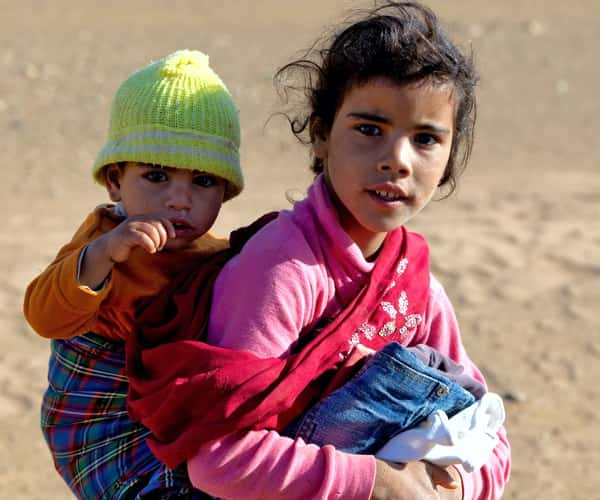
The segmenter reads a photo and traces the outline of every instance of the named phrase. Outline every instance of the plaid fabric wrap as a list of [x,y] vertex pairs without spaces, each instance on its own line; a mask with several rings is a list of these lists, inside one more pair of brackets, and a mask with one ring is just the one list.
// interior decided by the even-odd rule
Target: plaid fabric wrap
[[83,499],[150,499],[206,499],[211,497],[191,488],[184,467],[172,471],[157,460],[147,446],[146,441],[150,431],[128,418],[126,407],[128,382],[125,372],[124,344],[110,341],[92,333],[66,340],[52,340],[48,374],[49,386],[44,395],[41,412],[41,427],[52,454],[56,468],[76,497]]

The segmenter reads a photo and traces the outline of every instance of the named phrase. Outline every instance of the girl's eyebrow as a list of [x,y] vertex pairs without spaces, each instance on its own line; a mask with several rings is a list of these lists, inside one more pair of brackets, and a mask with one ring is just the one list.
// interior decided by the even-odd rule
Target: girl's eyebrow
[[450,134],[450,130],[444,127],[437,125],[434,123],[427,122],[424,122],[416,127],[418,130],[425,131],[429,131],[434,132],[441,135],[448,135]]
[[[350,118],[366,120],[372,122],[385,124],[389,124],[392,122],[387,118],[380,115],[367,112],[351,112],[346,115]],[[445,135],[450,135],[450,130],[430,122],[424,122],[417,125],[416,128],[422,131],[430,131],[438,134]]]
[[372,113],[364,112],[351,112],[346,115],[350,118],[361,119],[386,124],[390,123],[390,120],[380,115]]

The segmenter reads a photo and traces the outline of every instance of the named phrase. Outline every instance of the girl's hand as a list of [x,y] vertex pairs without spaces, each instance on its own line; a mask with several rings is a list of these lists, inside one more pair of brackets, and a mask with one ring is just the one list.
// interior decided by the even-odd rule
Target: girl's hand
[[458,473],[453,467],[443,468],[421,461],[411,462],[404,464],[397,464],[376,460],[376,479],[372,499],[377,500],[409,500],[420,499],[424,500],[455,499],[460,500],[462,496],[462,489]]
[[368,356],[372,356],[376,351],[373,349],[367,347],[359,343],[355,346],[351,355],[354,355],[355,352],[357,356],[363,357]]
[[126,261],[134,248],[139,247],[145,250],[149,253],[155,253],[163,249],[169,238],[175,238],[175,230],[172,223],[166,218],[147,216],[139,216],[129,217],[111,231],[105,235],[106,239],[105,243],[107,255],[111,261],[117,263]]
[[155,253],[163,249],[169,239],[176,236],[174,226],[167,218],[155,217],[145,215],[127,218],[111,231],[99,237],[87,246],[81,265],[79,273],[79,283],[94,290],[98,289],[107,278],[114,264],[128,260],[132,250],[137,247],[142,248],[149,253]]

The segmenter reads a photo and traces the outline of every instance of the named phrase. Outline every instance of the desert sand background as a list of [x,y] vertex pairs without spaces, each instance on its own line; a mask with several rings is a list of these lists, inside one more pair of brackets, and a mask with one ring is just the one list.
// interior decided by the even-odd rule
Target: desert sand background
[[[600,300],[600,93],[600,4],[595,0],[430,0],[450,31],[464,44],[473,46],[481,76],[477,138],[473,158],[454,197],[430,205],[410,226],[430,239],[434,269],[455,304],[467,349],[484,372],[492,390],[506,396],[507,426],[513,449],[513,470],[505,499],[600,499],[600,348],[598,304]],[[0,0],[0,128],[3,229],[0,233],[0,328],[5,336],[0,355],[0,499],[65,499],[71,496],[54,471],[38,425],[39,402],[45,385],[48,342],[35,336],[21,317],[23,289],[47,264],[92,207],[108,198],[88,175],[94,158],[106,135],[111,96],[128,73],[179,48],[198,48],[210,54],[212,65],[225,80],[239,105],[243,130],[243,166],[248,186],[241,196],[225,206],[215,230],[223,234],[267,210],[289,206],[284,193],[289,189],[305,190],[310,180],[307,150],[294,140],[283,119],[275,118],[265,125],[271,113],[282,109],[271,81],[274,71],[306,47],[321,31],[344,17],[345,10],[368,5],[361,1],[323,0],[238,0],[105,1],[77,0]]]

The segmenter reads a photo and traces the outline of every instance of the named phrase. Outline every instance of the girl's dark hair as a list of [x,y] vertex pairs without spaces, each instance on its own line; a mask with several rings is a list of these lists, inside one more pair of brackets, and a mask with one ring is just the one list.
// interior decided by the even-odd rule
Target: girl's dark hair
[[[308,103],[308,113],[301,113],[292,118],[288,117],[292,131],[302,143],[312,143],[316,137],[324,137],[331,129],[336,114],[347,92],[356,85],[361,85],[376,77],[385,77],[400,84],[425,83],[453,85],[456,103],[454,133],[449,160],[439,185],[448,185],[450,193],[454,190],[457,178],[466,165],[472,149],[474,128],[476,117],[476,102],[474,89],[477,80],[471,55],[467,58],[442,29],[436,16],[430,9],[416,2],[400,2],[386,1],[324,41],[322,49],[314,45],[304,57],[287,64],[276,72],[275,80],[286,96],[291,91],[302,91]],[[323,161],[314,157],[311,169],[316,175],[323,171]],[[300,87],[287,83],[288,78],[302,77]]]

